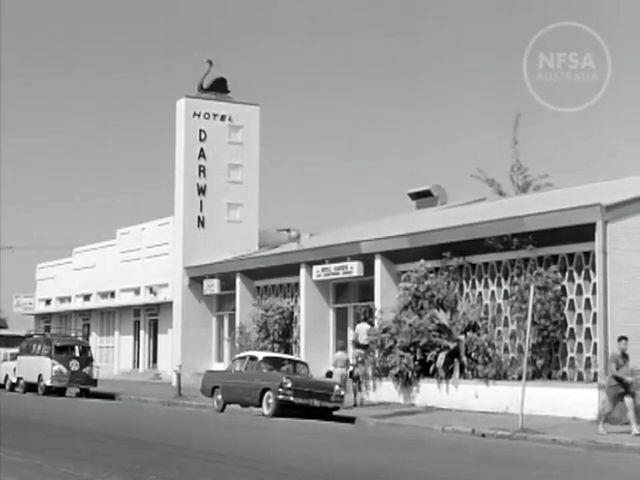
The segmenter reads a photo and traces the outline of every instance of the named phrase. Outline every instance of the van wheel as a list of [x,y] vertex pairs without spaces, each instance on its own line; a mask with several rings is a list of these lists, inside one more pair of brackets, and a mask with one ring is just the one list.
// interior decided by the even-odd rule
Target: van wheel
[[227,405],[223,397],[222,392],[220,388],[215,388],[212,394],[212,404],[215,411],[222,414],[225,410]]
[[263,416],[268,417],[275,417],[279,415],[280,411],[280,407],[276,398],[274,394],[271,390],[267,390],[263,395],[261,402],[261,409]]
[[78,393],[81,398],[89,398],[90,392],[91,391],[87,388],[80,388]]
[[4,381],[4,387],[7,392],[13,392],[14,390],[14,385],[9,376],[10,375],[6,375]]
[[63,387],[56,389],[56,394],[61,397],[65,397],[66,395],[67,389]]
[[28,389],[26,382],[21,378],[19,378],[17,384],[17,392],[22,394],[26,394]]
[[45,396],[49,393],[49,389],[45,384],[42,376],[41,375],[38,377],[37,390],[37,394],[40,396]]

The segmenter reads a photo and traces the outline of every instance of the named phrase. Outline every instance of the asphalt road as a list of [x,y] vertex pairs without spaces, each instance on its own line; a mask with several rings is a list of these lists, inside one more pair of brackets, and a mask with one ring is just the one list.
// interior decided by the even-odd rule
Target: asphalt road
[[265,419],[252,410],[230,410],[220,416],[209,411],[71,398],[46,398],[4,392],[0,393],[0,478],[4,480],[147,479],[214,480],[295,479],[368,479],[467,479],[480,480],[577,479],[638,480],[640,476],[640,455],[600,452],[510,441],[487,440],[391,426],[373,426],[294,419]]

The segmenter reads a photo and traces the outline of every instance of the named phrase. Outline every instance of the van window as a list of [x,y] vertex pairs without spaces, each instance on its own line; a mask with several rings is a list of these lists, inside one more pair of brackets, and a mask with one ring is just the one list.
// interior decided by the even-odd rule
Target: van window
[[90,347],[82,345],[74,344],[54,344],[54,355],[57,356],[89,357],[91,357],[91,352]]

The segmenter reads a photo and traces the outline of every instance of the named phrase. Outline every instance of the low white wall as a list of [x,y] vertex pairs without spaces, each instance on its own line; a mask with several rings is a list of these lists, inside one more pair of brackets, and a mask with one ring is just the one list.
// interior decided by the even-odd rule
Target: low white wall
[[[410,393],[400,393],[390,380],[386,380],[378,383],[373,391],[368,394],[368,400],[375,402],[409,403],[419,406],[426,406],[447,409],[486,412],[518,414],[520,406],[521,383],[517,382],[493,382],[487,383],[479,381],[439,382],[429,379],[420,382],[419,388]],[[555,382],[532,382],[527,384],[525,402],[525,413],[529,414],[576,418],[593,420],[597,417],[599,401],[599,393],[597,384],[580,385]]]

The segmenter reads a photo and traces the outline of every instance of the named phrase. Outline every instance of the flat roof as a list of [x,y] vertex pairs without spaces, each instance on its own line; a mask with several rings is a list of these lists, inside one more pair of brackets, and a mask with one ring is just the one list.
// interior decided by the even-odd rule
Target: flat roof
[[[465,235],[481,237],[504,233],[487,229],[488,225],[503,223],[502,228],[514,232],[574,225],[594,222],[602,218],[602,210],[632,201],[640,201],[640,176],[635,176],[613,180],[478,202],[442,206],[410,211],[303,238],[298,242],[290,242],[275,248],[264,249],[199,266],[191,266],[186,269],[190,276],[194,276],[238,270],[246,270],[263,267],[268,264],[282,264],[289,259],[293,262],[318,261],[311,253],[320,250],[325,250],[325,257],[351,255],[411,247],[422,241],[429,245],[427,237],[413,241],[390,241],[395,239],[414,235],[450,231],[463,227],[468,227]],[[459,240],[443,234],[437,237],[444,243]],[[359,247],[339,249],[339,246],[351,245],[358,243]]]

